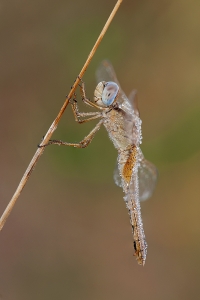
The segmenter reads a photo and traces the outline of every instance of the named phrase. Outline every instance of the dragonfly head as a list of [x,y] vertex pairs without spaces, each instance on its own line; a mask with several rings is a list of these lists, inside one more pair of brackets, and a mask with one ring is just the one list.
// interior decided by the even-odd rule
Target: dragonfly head
[[113,103],[117,97],[119,90],[119,86],[114,82],[108,81],[110,82],[101,81],[97,86],[94,93],[94,102],[98,105],[102,107],[107,107],[113,104]]

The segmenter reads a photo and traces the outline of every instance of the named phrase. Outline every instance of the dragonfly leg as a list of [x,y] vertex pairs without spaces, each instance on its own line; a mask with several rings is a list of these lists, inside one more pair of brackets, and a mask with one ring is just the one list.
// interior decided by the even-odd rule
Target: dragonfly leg
[[83,102],[87,105],[101,110],[105,110],[106,108],[107,107],[102,107],[94,103],[86,97],[86,92],[84,83],[81,79],[81,85],[79,85],[80,87],[80,91],[82,99]]
[[84,148],[88,146],[90,144],[98,130],[99,130],[103,122],[103,120],[100,120],[90,133],[81,141],[78,143],[72,143],[64,142],[60,140],[49,140],[49,142],[48,143],[44,145],[38,146],[39,148],[48,146],[52,144],[67,146],[70,146],[78,148]]
[[[73,99],[73,103],[72,101],[71,105],[75,120],[76,121],[80,124],[82,124],[98,118],[101,118],[102,116],[101,112],[89,112],[85,113],[83,112],[79,112],[78,104],[77,103],[76,99]],[[82,120],[80,118],[83,117],[87,117],[86,119]]]

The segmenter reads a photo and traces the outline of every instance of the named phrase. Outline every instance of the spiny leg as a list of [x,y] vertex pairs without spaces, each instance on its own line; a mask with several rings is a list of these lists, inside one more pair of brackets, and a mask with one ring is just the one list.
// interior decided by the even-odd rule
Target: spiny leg
[[105,110],[106,108],[107,107],[102,107],[96,104],[89,100],[86,96],[85,86],[83,81],[82,81],[80,77],[81,83],[82,84],[78,86],[80,86],[80,92],[82,97],[82,101],[86,104],[90,106],[101,110]]
[[[71,103],[72,110],[74,115],[75,121],[76,121],[80,124],[82,124],[98,118],[101,118],[102,116],[101,112],[89,112],[85,113],[83,112],[79,112],[78,104],[77,103],[76,99],[73,99],[73,103]],[[89,117],[89,118],[82,120],[81,121],[80,117]]]
[[47,144],[40,146],[40,145],[38,146],[39,148],[48,146],[49,145],[53,144],[67,146],[72,146],[78,148],[84,148],[88,146],[91,142],[97,132],[100,128],[103,122],[102,118],[93,129],[83,140],[78,143],[72,143],[64,142],[60,140],[50,140]]

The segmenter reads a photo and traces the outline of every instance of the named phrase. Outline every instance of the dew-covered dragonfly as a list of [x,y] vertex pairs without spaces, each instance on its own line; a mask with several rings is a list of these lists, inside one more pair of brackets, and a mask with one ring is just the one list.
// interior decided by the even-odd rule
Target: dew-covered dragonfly
[[84,148],[88,146],[103,123],[107,131],[110,138],[118,152],[117,164],[114,173],[114,179],[116,184],[122,188],[125,194],[124,198],[130,217],[130,222],[132,226],[134,253],[139,264],[144,266],[147,253],[147,245],[144,232],[141,214],[140,201],[146,200],[152,195],[157,179],[157,170],[155,166],[144,158],[140,145],[142,141],[141,124],[142,122],[139,116],[139,112],[137,107],[136,94],[135,89],[128,98],[122,90],[116,76],[112,66],[108,61],[103,61],[98,69],[96,73],[98,84],[94,93],[94,102],[87,99],[83,81],[81,85],[81,92],[83,103],[100,110],[97,112],[91,112],[83,113],[79,111],[76,99],[71,100],[71,104],[75,119],[78,123],[83,123],[100,118],[100,120],[90,133],[79,143],[70,143],[57,140],[50,140],[46,146],[52,144],[71,146],[79,148]]

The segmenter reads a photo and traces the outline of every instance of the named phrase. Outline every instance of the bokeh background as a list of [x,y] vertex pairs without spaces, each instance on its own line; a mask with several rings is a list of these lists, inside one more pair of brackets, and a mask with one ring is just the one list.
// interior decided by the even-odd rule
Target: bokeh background
[[[159,171],[159,180],[153,197],[142,205],[142,214],[148,245],[148,254],[145,268],[137,265],[133,252],[131,228],[121,189],[115,185],[112,177],[117,154],[103,127],[90,146],[84,150],[71,148],[52,146],[46,149],[0,235],[0,300],[84,299],[98,300],[142,299],[164,300],[175,299],[200,299],[200,140],[200,3],[194,0],[154,1],[124,0],[117,14],[84,77],[88,97],[92,98],[96,83],[94,73],[102,59],[108,58],[112,61],[122,87],[128,95],[134,87],[138,90],[140,114],[143,121],[143,140],[142,149],[146,157],[156,165]],[[0,139],[1,143],[0,158],[0,208],[1,214],[13,194],[38,144],[52,122],[64,101],[65,97],[79,72],[115,3],[107,0],[66,0],[48,1],[2,0],[0,4]],[[95,121],[84,125],[75,123],[69,106],[53,138],[74,142],[80,141],[95,125]],[[82,111],[87,111],[87,107],[80,106]]]

